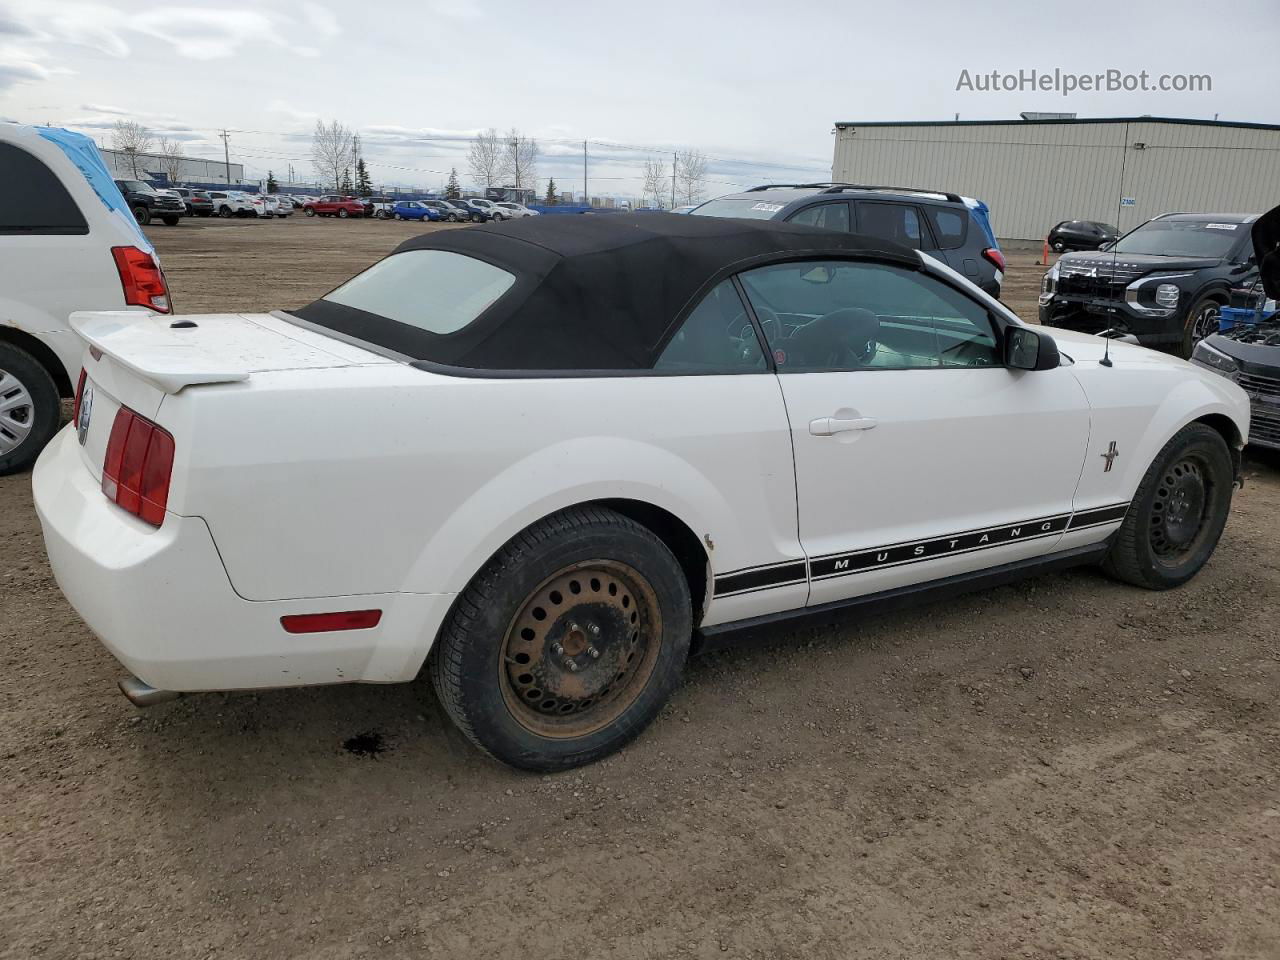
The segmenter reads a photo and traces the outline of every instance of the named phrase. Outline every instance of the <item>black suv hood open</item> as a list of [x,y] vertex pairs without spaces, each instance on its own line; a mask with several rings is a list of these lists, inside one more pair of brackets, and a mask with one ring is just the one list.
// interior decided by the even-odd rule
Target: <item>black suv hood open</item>
[[1253,225],[1251,235],[1264,290],[1269,298],[1280,300],[1280,205],[1261,216]]
[[1116,267],[1138,270],[1142,272],[1201,269],[1214,266],[1221,262],[1220,258],[1196,258],[1138,254],[1125,254],[1108,251],[1065,253],[1060,262],[1062,266],[1103,266],[1110,267],[1114,259]]

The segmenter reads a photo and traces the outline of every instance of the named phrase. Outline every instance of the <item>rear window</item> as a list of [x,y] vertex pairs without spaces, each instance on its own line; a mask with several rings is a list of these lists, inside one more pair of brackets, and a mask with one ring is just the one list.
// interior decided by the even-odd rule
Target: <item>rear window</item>
[[783,210],[786,204],[757,198],[724,198],[706,202],[690,212],[691,215],[724,217],[743,219],[771,219]]
[[10,144],[0,144],[0,169],[5,173],[0,178],[0,234],[87,234],[87,224],[76,203],[54,173],[40,160],[28,152]]
[[964,244],[968,219],[966,214],[956,210],[930,206],[926,206],[925,210],[932,226],[940,249],[952,249],[960,247]]
[[430,250],[409,250],[386,258],[325,296],[322,300],[372,314],[434,334],[448,334],[461,330],[511,288],[515,281],[514,274],[483,261],[450,251]]

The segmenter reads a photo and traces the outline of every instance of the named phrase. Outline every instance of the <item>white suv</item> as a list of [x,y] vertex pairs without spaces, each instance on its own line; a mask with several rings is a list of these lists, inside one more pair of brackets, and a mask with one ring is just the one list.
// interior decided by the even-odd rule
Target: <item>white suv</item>
[[153,247],[136,222],[91,139],[63,129],[0,123],[0,168],[7,174],[0,179],[0,263],[4,263],[4,281],[0,288],[0,476],[29,467],[60,426],[62,399],[76,396],[84,344],[68,325],[68,315],[76,310],[132,309],[142,313],[170,313],[169,291]]
[[517,202],[495,202],[494,219],[511,219],[538,216],[538,212],[530,209]]
[[213,203],[213,210],[216,215],[225,218],[236,216],[256,216],[258,212],[254,205],[250,195],[242,191],[210,191],[209,196]]

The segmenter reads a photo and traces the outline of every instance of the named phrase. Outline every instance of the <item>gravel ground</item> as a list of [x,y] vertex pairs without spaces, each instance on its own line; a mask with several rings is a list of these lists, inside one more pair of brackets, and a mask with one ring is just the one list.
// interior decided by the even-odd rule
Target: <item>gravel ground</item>
[[[140,713],[114,690],[121,671],[64,602],[49,572],[25,475],[0,479],[0,956],[10,957],[474,957],[505,956],[821,958],[1274,958],[1280,956],[1280,457],[1252,457],[1220,549],[1200,577],[1173,593],[1142,593],[1084,569],[889,616],[788,632],[692,662],[683,688],[653,728],[625,752],[584,770],[548,777],[517,774],[479,757],[446,723],[425,680],[394,687],[359,686],[193,697]],[[152,229],[182,311],[296,305],[324,291],[423,226],[295,219],[276,223],[199,221]],[[1039,273],[1032,253],[1012,257],[1008,302],[1030,317]]]

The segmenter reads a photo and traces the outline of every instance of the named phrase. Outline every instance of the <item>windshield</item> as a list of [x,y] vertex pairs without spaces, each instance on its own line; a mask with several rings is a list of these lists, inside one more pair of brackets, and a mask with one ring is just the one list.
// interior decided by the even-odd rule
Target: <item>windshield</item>
[[785,204],[767,201],[754,198],[726,198],[710,201],[690,211],[690,215],[724,217],[744,219],[770,219],[783,209]]
[[370,313],[435,334],[450,334],[467,325],[507,291],[516,282],[513,274],[478,259],[447,251],[431,250],[411,250],[389,256],[325,296],[322,300]]
[[1148,222],[1117,241],[1108,252],[1128,254],[1180,257],[1223,258],[1229,253],[1244,228],[1242,224],[1193,220],[1162,219]]
[[154,193],[156,192],[152,186],[146,182],[135,180],[120,181],[122,189],[133,192],[148,193]]

